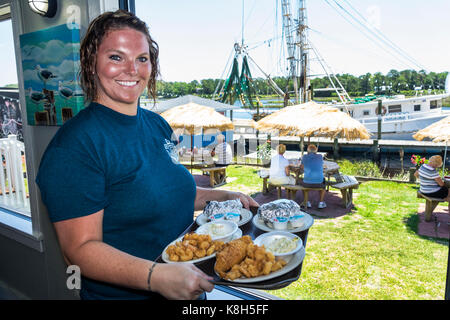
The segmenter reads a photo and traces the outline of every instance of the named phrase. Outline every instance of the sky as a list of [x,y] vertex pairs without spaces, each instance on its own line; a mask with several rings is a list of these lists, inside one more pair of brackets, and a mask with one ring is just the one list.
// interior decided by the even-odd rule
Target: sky
[[[411,69],[439,72],[450,71],[450,43],[448,33],[450,29],[450,1],[444,0],[371,0],[307,0],[308,38],[332,72],[359,75],[378,72],[385,74],[392,69],[400,70]],[[160,58],[161,80],[189,82],[195,80],[225,78],[231,70],[231,58],[234,53],[234,43],[243,41],[253,62],[250,66],[253,77],[265,77],[259,69],[272,76],[287,75],[285,40],[282,36],[281,0],[136,0],[136,14],[149,25],[151,35],[160,46]],[[12,43],[11,22],[0,22],[0,59],[1,63],[0,86],[17,82]],[[339,8],[337,3],[374,31],[379,29],[378,40],[382,37],[396,47],[396,54],[388,47],[368,38],[369,32]],[[311,74],[323,76],[324,71],[317,61],[316,54],[310,53]],[[292,0],[291,4],[296,4],[298,0]]]

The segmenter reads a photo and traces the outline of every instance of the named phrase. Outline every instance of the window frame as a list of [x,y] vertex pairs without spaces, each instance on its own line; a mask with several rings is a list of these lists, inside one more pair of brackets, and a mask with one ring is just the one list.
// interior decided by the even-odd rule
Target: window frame
[[[32,133],[31,128],[23,121],[22,126],[26,159],[26,166],[27,172],[30,207],[30,217],[21,214],[20,212],[10,208],[0,207],[0,235],[9,238],[36,250],[40,252],[44,252],[43,239],[41,231],[37,198],[38,194],[34,180],[35,174],[35,169],[33,166]],[[10,7],[10,12],[8,17],[3,17],[0,21],[11,20],[14,50],[16,58],[16,68],[22,119],[27,119],[27,114],[25,98],[24,94],[22,66],[20,62],[22,61],[21,56],[20,44],[17,40],[23,32],[22,22],[20,13],[21,5],[18,1],[7,0],[1,2],[0,5]]]

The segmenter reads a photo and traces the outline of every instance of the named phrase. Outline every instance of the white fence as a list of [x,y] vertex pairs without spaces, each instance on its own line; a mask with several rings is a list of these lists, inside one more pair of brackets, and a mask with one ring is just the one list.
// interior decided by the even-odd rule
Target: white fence
[[3,167],[0,170],[0,206],[30,216],[30,206],[26,177],[25,151],[23,142],[17,140],[17,135],[9,135],[8,138],[0,139],[0,159]]

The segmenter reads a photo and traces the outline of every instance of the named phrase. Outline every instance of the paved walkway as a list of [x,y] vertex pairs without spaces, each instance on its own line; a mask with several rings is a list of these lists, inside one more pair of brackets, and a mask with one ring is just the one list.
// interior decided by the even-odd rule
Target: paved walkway
[[420,203],[418,210],[419,221],[418,226],[418,235],[436,238],[450,239],[450,225],[448,224],[450,221],[450,215],[448,211],[448,206],[444,206],[438,205],[433,212],[432,219],[429,223],[425,221],[425,203]]

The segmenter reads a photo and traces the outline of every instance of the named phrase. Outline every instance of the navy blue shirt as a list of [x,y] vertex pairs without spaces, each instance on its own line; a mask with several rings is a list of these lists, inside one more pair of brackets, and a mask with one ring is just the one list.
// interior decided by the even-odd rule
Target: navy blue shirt
[[[166,121],[157,114],[139,107],[136,116],[128,116],[96,103],[92,103],[61,127],[53,138],[43,156],[36,181],[40,188],[42,199],[48,210],[51,221],[55,222],[90,215],[104,208],[103,225],[103,241],[120,250],[141,258],[153,260],[159,256],[166,245],[172,241],[192,223],[196,190],[195,182],[191,174],[177,161],[174,142],[172,138],[172,130]],[[81,297],[88,299],[117,298],[121,299],[146,298],[148,293],[115,286],[84,278],[82,282]]]

